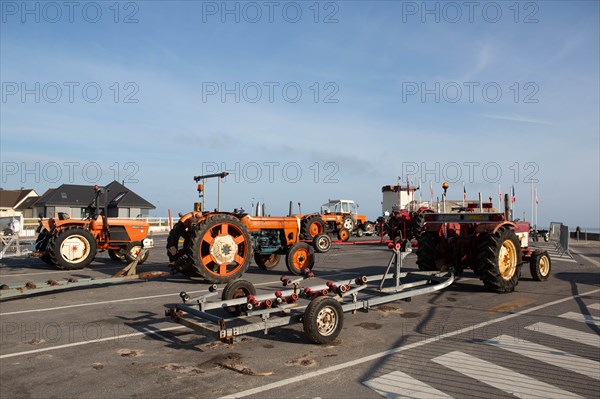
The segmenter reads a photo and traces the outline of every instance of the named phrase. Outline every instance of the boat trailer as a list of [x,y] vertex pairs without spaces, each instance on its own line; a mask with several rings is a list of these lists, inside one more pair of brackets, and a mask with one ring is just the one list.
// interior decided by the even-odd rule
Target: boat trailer
[[266,294],[257,295],[254,285],[249,281],[240,279],[229,282],[222,291],[221,300],[213,300],[218,294],[218,287],[214,285],[210,287],[210,293],[191,299],[186,292],[179,293],[183,303],[173,306],[167,306],[166,315],[176,322],[190,328],[203,335],[232,344],[234,337],[259,331],[268,332],[270,328],[301,323],[310,341],[319,344],[329,343],[336,339],[343,327],[344,312],[366,311],[375,306],[399,300],[409,301],[414,296],[432,293],[450,286],[455,280],[454,271],[419,271],[401,272],[403,260],[410,252],[407,241],[391,246],[393,253],[384,274],[371,276],[361,275],[353,279],[329,281],[324,284],[304,287],[304,283],[315,276],[308,271],[304,277],[292,280],[284,276],[281,279],[284,287],[292,287]]

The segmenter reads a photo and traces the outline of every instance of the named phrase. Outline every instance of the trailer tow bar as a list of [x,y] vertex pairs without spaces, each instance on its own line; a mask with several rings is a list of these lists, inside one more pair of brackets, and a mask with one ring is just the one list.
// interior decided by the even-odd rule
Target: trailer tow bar
[[135,280],[145,280],[170,275],[170,272],[152,271],[138,273],[137,268],[138,262],[148,250],[148,248],[142,248],[138,254],[136,259],[110,277],[102,278],[70,278],[59,280],[49,280],[37,282],[28,282],[24,284],[14,284],[10,285],[4,284],[0,285],[0,299],[5,299],[36,294],[44,292],[63,290],[78,287],[97,285],[114,284],[129,282]]
[[[338,336],[342,329],[344,318],[343,313],[360,311],[367,311],[375,306],[400,300],[409,300],[414,296],[432,293],[443,289],[451,285],[455,279],[453,271],[427,271],[401,272],[403,260],[410,252],[406,241],[390,247],[393,253],[384,274],[371,276],[361,275],[355,278],[336,281],[328,281],[324,284],[302,287],[302,280],[289,281],[282,277],[283,286],[293,285],[293,290],[278,290],[271,293],[257,294],[254,285],[249,281],[240,279],[229,282],[222,291],[221,300],[211,300],[218,295],[217,290],[193,299],[184,292],[180,293],[183,304],[166,306],[165,314],[175,322],[186,326],[207,337],[218,339],[224,342],[233,343],[234,337],[259,331],[266,333],[272,328],[299,323],[303,323],[304,330],[311,342],[319,344],[331,343]],[[304,281],[312,279],[313,275],[307,275]]]

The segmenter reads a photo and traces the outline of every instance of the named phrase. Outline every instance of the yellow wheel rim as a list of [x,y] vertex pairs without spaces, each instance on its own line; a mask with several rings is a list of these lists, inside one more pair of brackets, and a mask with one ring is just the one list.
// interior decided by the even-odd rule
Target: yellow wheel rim
[[503,279],[508,281],[513,277],[516,271],[517,265],[517,250],[515,244],[510,240],[505,240],[501,247],[498,259],[498,264],[500,273]]
[[546,276],[549,274],[550,268],[550,262],[547,256],[543,256],[540,258],[539,265],[539,269],[540,273],[542,276]]

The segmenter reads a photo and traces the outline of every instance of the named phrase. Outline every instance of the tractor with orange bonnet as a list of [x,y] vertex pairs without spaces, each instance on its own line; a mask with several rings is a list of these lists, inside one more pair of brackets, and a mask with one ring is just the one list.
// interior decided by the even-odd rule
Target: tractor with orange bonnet
[[[247,269],[252,258],[260,269],[268,270],[277,266],[283,256],[290,272],[295,275],[308,274],[313,267],[315,260],[315,251],[311,245],[300,241],[300,220],[297,216],[278,217],[250,215],[242,209],[231,212],[223,212],[216,210],[212,212],[203,211],[200,203],[195,203],[195,210],[180,216],[179,220],[173,227],[167,239],[167,252],[172,269],[191,277],[200,277],[212,283],[224,283],[240,277]],[[320,235],[314,238],[315,245],[319,241],[319,252],[326,252],[331,244],[328,236]],[[213,177],[224,178],[228,172],[214,174],[194,177],[195,182]],[[202,196],[203,187],[199,183],[198,190]]]

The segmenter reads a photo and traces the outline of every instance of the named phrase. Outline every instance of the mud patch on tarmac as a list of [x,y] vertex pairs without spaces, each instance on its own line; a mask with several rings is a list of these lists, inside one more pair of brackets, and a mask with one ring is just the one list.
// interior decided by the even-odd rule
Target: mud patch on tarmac
[[270,344],[265,344],[264,343],[263,348],[269,349],[273,349],[274,347],[274,345]]
[[32,345],[39,345],[45,343],[45,340],[41,339],[34,339],[32,340],[27,342],[27,344]]
[[525,298],[520,298],[514,299],[502,304],[488,309],[487,312],[498,313],[502,313],[509,312],[515,309],[536,303],[533,299],[524,297]]
[[378,330],[382,328],[382,325],[377,323],[372,323],[362,322],[364,323],[357,324],[354,326],[359,327],[368,330]]
[[144,352],[143,350],[119,349],[117,352],[119,356],[124,357],[130,358],[142,356]]
[[267,372],[253,370],[250,368],[243,365],[241,361],[241,355],[237,353],[229,353],[231,354],[217,356],[211,360],[212,363],[219,367],[246,375],[253,376],[269,376],[275,373],[272,371],[265,371]]
[[284,364],[287,366],[299,366],[309,368],[318,366],[318,362],[317,361],[313,359],[308,357],[308,355],[307,355],[302,356],[302,357],[288,361]]
[[388,313],[400,313],[401,311],[402,310],[398,307],[389,305],[380,305],[375,309],[381,312]]
[[200,374],[204,373],[200,368],[192,366],[185,366],[174,363],[169,363],[164,365],[160,366],[160,368],[178,373],[179,374]]
[[100,363],[94,363],[90,366],[94,369],[97,370],[102,370],[104,367],[104,365]]

